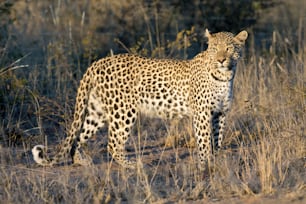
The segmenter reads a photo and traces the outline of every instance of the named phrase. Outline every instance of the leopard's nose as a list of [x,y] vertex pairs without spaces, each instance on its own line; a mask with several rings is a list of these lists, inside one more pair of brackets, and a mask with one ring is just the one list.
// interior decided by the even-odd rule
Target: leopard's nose
[[220,58],[216,60],[221,64],[223,64],[223,62],[227,59],[223,58]]

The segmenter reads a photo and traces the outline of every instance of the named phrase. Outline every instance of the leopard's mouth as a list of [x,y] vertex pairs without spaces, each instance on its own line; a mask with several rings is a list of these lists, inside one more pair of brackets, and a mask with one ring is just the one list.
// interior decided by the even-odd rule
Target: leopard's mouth
[[219,64],[218,67],[219,70],[222,71],[227,71],[232,70],[232,66],[229,65]]
[[234,63],[225,61],[226,62],[220,63],[218,63],[218,69],[221,71],[232,71],[233,70],[235,66]]

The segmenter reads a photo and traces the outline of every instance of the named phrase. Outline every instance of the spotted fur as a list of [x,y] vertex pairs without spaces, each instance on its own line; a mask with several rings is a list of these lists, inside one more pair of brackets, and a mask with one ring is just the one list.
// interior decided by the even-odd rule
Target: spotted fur
[[64,141],[59,152],[51,159],[39,152],[43,150],[42,146],[33,147],[34,160],[41,165],[52,165],[59,162],[70,153],[75,163],[86,164],[91,164],[90,158],[81,156],[81,146],[101,128],[107,123],[109,124],[108,137],[108,150],[116,161],[124,166],[130,166],[131,162],[125,158],[124,147],[139,113],[144,111],[149,115],[167,118],[189,116],[193,121],[193,126],[198,149],[199,165],[203,167],[211,155],[212,151],[220,148],[223,140],[225,117],[231,105],[233,84],[237,63],[248,35],[246,31],[242,31],[236,36],[228,32],[221,32],[213,34],[206,30],[206,36],[208,40],[208,49],[200,53],[190,60],[158,59],[152,59],[130,54],[121,54],[103,58],[91,65],[85,73],[78,89],[75,108],[74,117],[68,136]]

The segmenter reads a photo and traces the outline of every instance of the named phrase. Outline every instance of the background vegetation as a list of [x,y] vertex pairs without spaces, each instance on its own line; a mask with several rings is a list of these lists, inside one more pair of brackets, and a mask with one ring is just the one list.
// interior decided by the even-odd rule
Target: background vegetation
[[[238,1],[174,0],[170,1],[144,0],[105,0],[101,1],[91,0],[34,0],[30,1],[9,0],[0,2],[0,178],[0,200],[6,203],[105,203],[134,202],[155,203],[189,202],[240,203],[261,203],[286,202],[305,203],[306,133],[306,74],[305,70],[306,54],[306,6],[304,0],[286,1],[260,1],[250,0]],[[235,79],[235,99],[228,121],[225,145],[204,175],[197,171],[195,153],[192,141],[192,131],[188,120],[173,123],[171,127],[161,120],[141,117],[127,148],[132,159],[138,159],[137,171],[124,170],[112,162],[105,149],[107,129],[102,130],[95,140],[89,143],[89,151],[96,164],[93,168],[65,166],[58,166],[54,168],[42,168],[35,165],[30,152],[32,145],[46,143],[52,150],[64,138],[71,122],[76,91],[80,79],[88,66],[94,61],[107,55],[125,52],[137,53],[148,57],[189,59],[207,47],[203,32],[206,27],[213,32],[224,30],[236,33],[243,29],[251,33]]]

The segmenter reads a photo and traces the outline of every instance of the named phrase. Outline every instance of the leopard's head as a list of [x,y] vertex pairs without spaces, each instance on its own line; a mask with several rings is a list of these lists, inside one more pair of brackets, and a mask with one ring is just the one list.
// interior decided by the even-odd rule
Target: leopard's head
[[206,28],[205,35],[208,39],[208,45],[207,52],[212,62],[212,68],[211,66],[212,75],[216,80],[227,81],[232,79],[235,73],[236,67],[238,60],[241,56],[242,49],[248,36],[248,32],[244,30],[239,33],[235,35],[229,32],[222,32],[211,34]]

